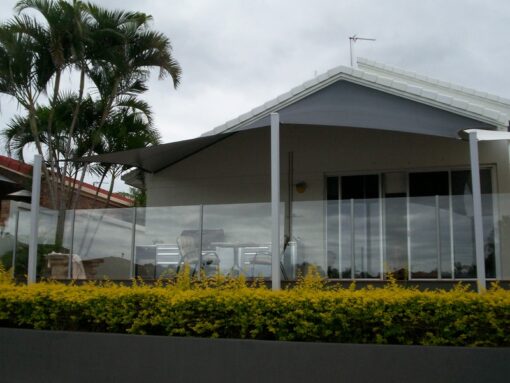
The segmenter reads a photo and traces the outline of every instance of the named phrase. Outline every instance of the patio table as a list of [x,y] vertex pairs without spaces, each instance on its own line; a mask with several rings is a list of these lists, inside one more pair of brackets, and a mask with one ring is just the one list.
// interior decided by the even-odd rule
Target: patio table
[[242,272],[239,262],[240,262],[240,250],[245,247],[256,247],[260,245],[252,242],[212,242],[211,245],[216,247],[223,248],[229,248],[233,249],[233,256],[234,256],[232,269],[231,270],[232,274],[235,270],[238,274]]

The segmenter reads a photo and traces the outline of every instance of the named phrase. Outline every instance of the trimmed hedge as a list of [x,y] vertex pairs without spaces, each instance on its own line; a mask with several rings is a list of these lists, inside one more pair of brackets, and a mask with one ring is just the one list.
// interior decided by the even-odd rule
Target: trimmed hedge
[[443,291],[425,292],[391,286],[385,288],[349,289],[328,290],[321,282],[305,278],[295,289],[273,292],[263,287],[247,287],[243,280],[209,280],[195,284],[187,278],[182,278],[173,284],[150,286],[135,284],[129,287],[109,283],[78,286],[47,282],[27,286],[13,284],[0,279],[0,326],[41,329],[183,336],[361,343],[438,345],[473,346],[510,346],[510,292],[495,287],[481,296],[462,287],[447,292]]

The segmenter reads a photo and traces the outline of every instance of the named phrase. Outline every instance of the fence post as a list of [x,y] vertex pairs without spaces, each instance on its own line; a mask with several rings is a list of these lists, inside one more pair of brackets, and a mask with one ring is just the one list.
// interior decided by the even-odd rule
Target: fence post
[[41,172],[42,168],[42,156],[37,153],[34,157],[32,180],[31,207],[31,217],[30,234],[29,245],[28,268],[28,275],[27,284],[36,283],[36,273],[38,249],[38,229],[40,205]]
[[272,227],[272,290],[280,290],[281,286],[280,269],[280,184],[280,128],[279,113],[271,113],[271,205]]
[[136,239],[136,227],[137,213],[137,209],[135,205],[133,208],[133,216],[131,239],[130,270],[130,278],[134,278],[135,276],[135,261],[136,253],[135,249]]

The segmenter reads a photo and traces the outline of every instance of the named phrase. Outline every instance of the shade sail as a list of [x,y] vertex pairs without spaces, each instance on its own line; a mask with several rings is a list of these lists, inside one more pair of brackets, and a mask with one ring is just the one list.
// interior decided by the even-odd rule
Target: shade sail
[[186,140],[168,143],[155,146],[105,154],[81,158],[80,161],[91,163],[95,162],[99,162],[107,164],[117,164],[140,168],[147,172],[154,173],[167,167],[219,141],[233,134],[231,133],[225,133],[212,136],[202,137]]

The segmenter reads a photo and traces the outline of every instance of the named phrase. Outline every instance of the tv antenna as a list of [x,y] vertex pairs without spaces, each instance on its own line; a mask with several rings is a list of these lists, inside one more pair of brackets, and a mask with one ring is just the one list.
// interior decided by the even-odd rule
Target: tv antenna
[[354,45],[358,40],[369,41],[376,41],[376,39],[372,38],[368,38],[358,37],[356,34],[350,37],[349,36],[350,48],[350,61],[351,67],[356,68],[357,66],[356,57],[355,59]]

